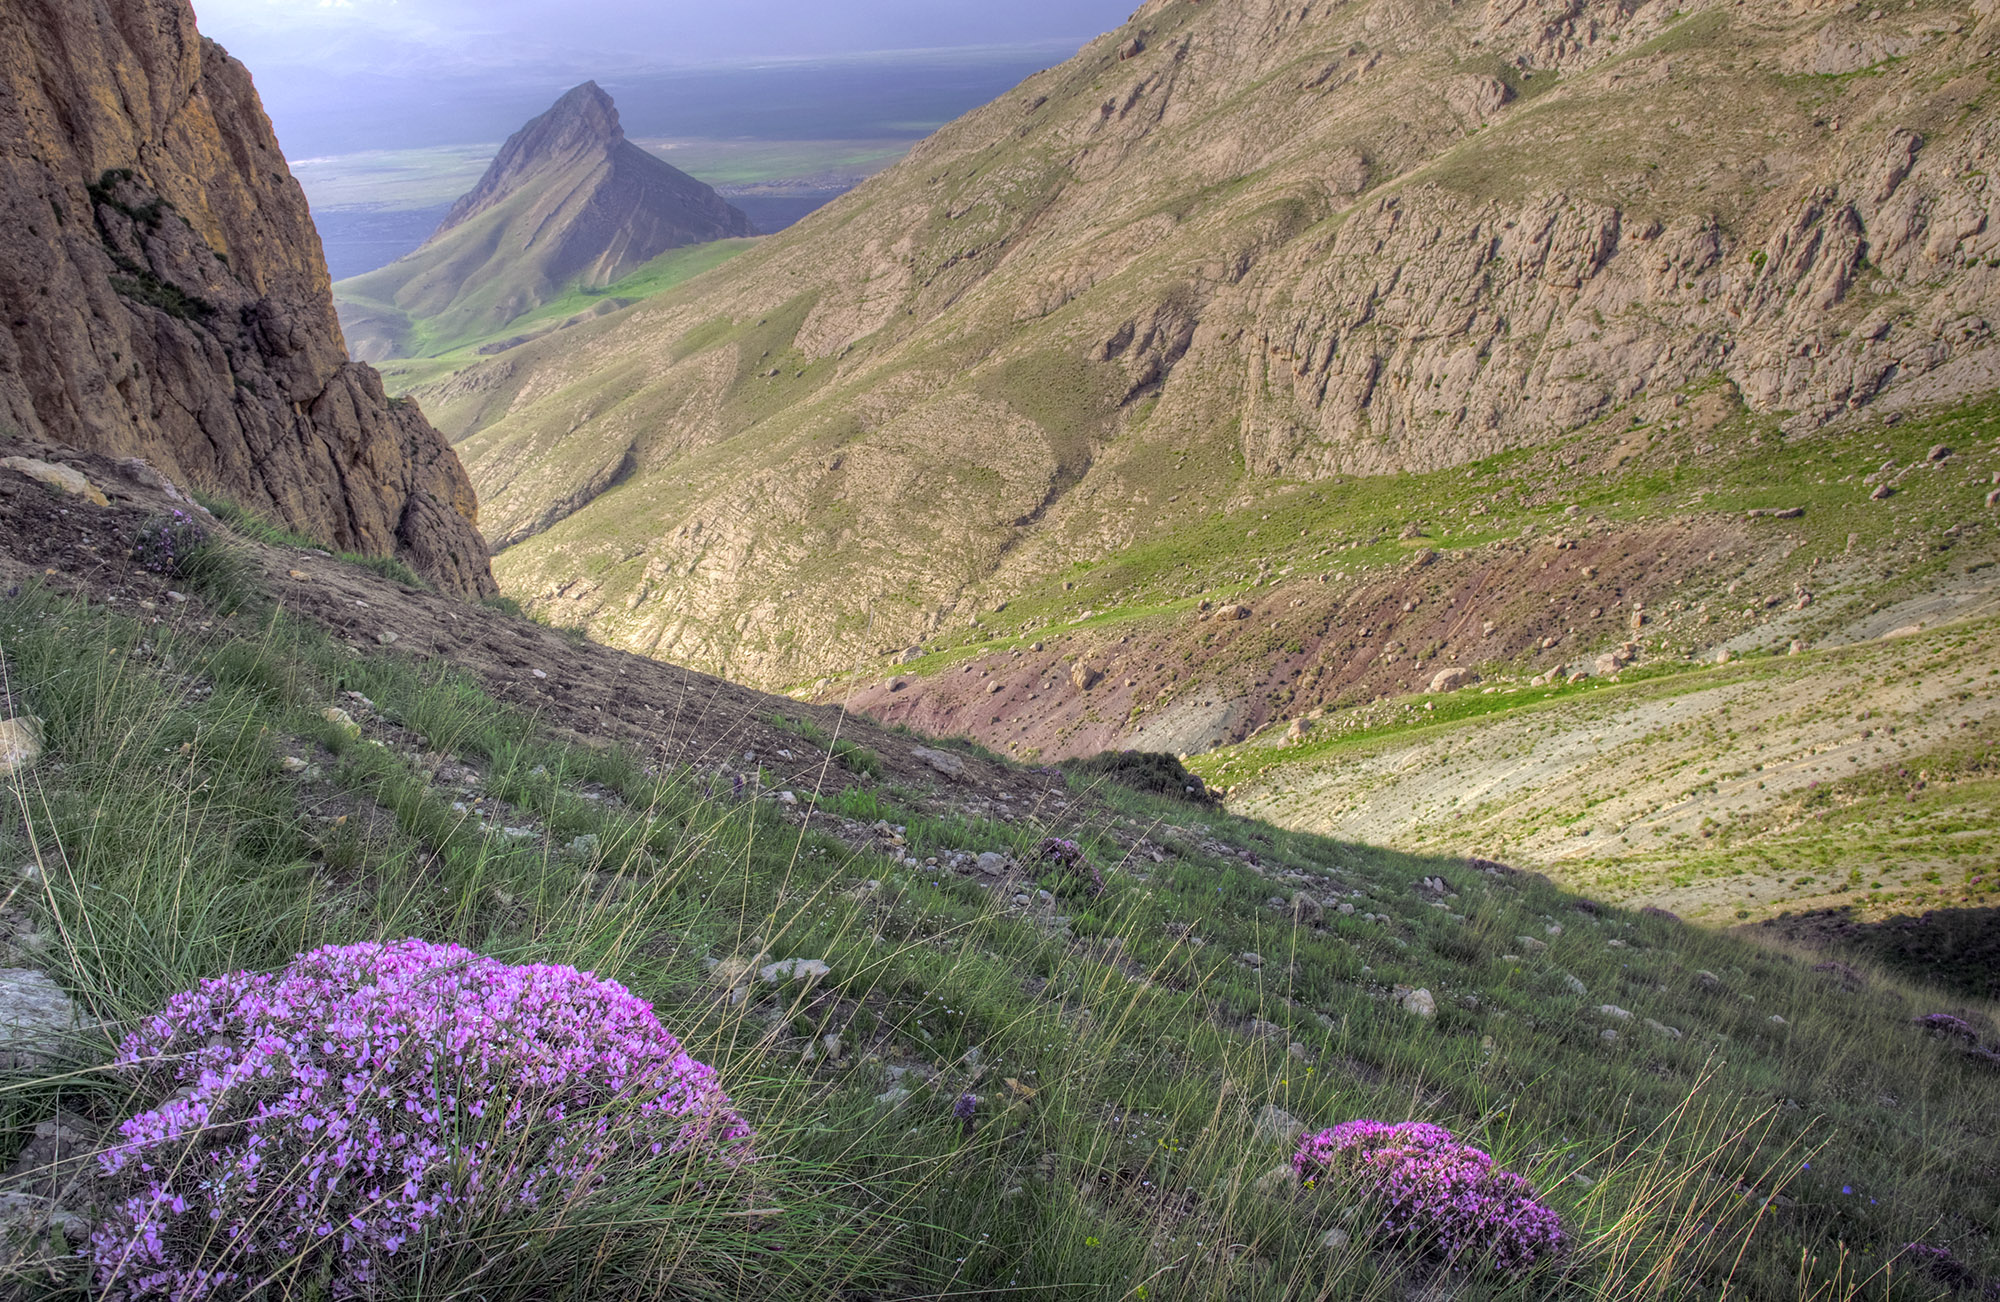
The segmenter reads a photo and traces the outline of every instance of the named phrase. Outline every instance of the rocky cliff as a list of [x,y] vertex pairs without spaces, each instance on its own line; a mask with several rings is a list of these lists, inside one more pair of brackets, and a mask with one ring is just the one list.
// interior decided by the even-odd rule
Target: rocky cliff
[[904,163],[683,291],[429,383],[417,394],[465,456],[488,504],[504,583],[604,636],[775,682],[851,664],[856,630],[885,645],[954,629],[1074,565],[1106,562],[1255,506],[1277,484],[1430,470],[1640,426],[1707,444],[1718,424],[1746,413],[1791,438],[1893,403],[1960,397],[2000,387],[2000,10],[1992,0],[1924,0],[1878,9],[1765,0],[1576,0],[1563,4],[1151,0],[1127,26],[923,143]]
[[0,0],[0,359],[0,427],[92,451],[145,458],[171,477],[228,498],[338,549],[401,558],[448,590],[475,595],[494,591],[471,484],[456,456],[413,404],[390,401],[374,371],[347,361],[318,237],[246,70],[198,32],[188,0]]
[[753,234],[751,221],[709,187],[627,141],[611,97],[592,81],[574,88],[508,140],[479,183],[456,203],[431,239],[420,249],[388,267],[341,283],[336,292],[353,355],[370,360],[435,350],[462,337],[494,331],[576,286],[601,289],[670,249]]

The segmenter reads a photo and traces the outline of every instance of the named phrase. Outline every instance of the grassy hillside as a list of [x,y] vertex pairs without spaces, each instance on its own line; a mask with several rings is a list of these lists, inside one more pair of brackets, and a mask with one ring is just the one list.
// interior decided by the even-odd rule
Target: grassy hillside
[[[395,1295],[477,1288],[487,1296],[953,1296],[1092,1291],[1120,1297],[1401,1297],[1426,1288],[1469,1298],[1941,1298],[1948,1287],[1905,1243],[1946,1246],[1972,1283],[2000,1272],[1989,1234],[2000,1194],[1989,1163],[1999,1076],[1911,1023],[1913,1014],[1951,1010],[1994,1036],[1993,1009],[1857,970],[1850,977],[1722,935],[1578,899],[1537,878],[1275,828],[1096,778],[1026,773],[977,795],[944,778],[790,783],[791,805],[767,772],[733,793],[711,758],[690,767],[591,739],[591,712],[539,719],[496,698],[499,683],[429,656],[411,634],[415,598],[360,570],[338,577],[407,631],[391,648],[277,609],[265,585],[284,581],[286,554],[217,538],[192,604],[166,603],[149,575],[105,571],[90,582],[122,599],[95,605],[31,581],[0,603],[9,709],[41,717],[46,756],[8,781],[0,861],[27,866],[7,906],[15,961],[43,968],[114,1033],[204,975],[274,965],[318,944],[417,935],[517,961],[573,964],[625,982],[721,1079],[756,1128],[760,1159],[709,1196],[686,1184],[651,1193],[635,1236],[610,1213],[636,1185],[493,1234],[528,1233],[534,1254],[481,1257],[499,1238],[433,1244],[431,1277],[390,1280]],[[1372,1215],[1330,1185],[1302,1191],[1287,1173],[1289,1117],[1316,1128],[1360,1116],[1437,1122],[1530,1177],[1571,1236],[1568,1255],[1518,1278],[1426,1257],[1421,1242],[1371,1232]],[[73,1126],[106,1127],[131,1105],[93,1040],[68,1061],[16,1074],[0,1108],[9,1147],[60,1110]],[[801,772],[835,772],[824,729],[779,718]],[[1046,835],[1076,838],[1105,889],[1036,862]],[[83,1291],[57,1245],[11,1269],[62,1294]],[[820,982],[769,986],[750,975],[758,962],[823,959]],[[886,754],[912,741],[850,721],[843,733]],[[619,670],[642,699],[663,667],[632,659]],[[1430,992],[1434,1016],[1406,1011],[1414,987]]]
[[[1614,488],[1595,473],[1671,443],[1690,491],[1707,464],[1735,473],[1774,439],[1859,438],[1896,405],[1949,403],[1993,392],[1990,306],[2000,302],[2000,221],[1991,216],[1994,15],[1944,2],[1867,15],[1766,5],[1675,12],[1594,5],[1550,24],[1499,11],[1369,6],[1292,14],[1175,2],[1148,5],[1128,26],[947,129],[831,207],[695,283],[482,362],[410,370],[397,379],[453,437],[478,481],[502,579],[523,602],[619,643],[772,686],[852,670],[857,635],[875,652],[970,634],[999,604],[1042,601],[1051,577],[1201,549],[1212,573],[1253,573],[1276,547],[1260,516],[1303,515],[1297,527],[1373,534],[1379,502],[1397,505],[1389,546],[1413,525],[1490,538],[1509,509],[1469,518],[1473,485],[1452,488],[1461,515],[1436,518],[1416,490],[1478,466]],[[1658,478],[1640,487],[1648,513],[1662,507]],[[1667,515],[1699,514],[1704,502],[1678,498]]]

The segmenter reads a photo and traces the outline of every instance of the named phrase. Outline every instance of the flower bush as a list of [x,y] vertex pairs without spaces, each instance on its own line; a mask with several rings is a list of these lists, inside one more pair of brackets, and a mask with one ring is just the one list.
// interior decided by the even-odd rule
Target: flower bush
[[1975,1045],[1979,1042],[1978,1032],[1966,1021],[1953,1015],[1941,1013],[1934,1013],[1914,1018],[1916,1025],[1944,1038],[1955,1039]]
[[276,974],[234,973],[177,996],[124,1042],[118,1060],[161,1103],[129,1120],[99,1163],[125,1196],[84,1249],[106,1297],[190,1299],[255,1291],[266,1279],[327,1277],[336,1296],[365,1294],[474,1222],[566,1205],[632,1169],[676,1154],[734,1165],[749,1159],[749,1131],[705,1065],[689,1058],[644,1001],[618,985],[563,966],[509,966],[456,946],[409,940],[316,949]]
[[147,521],[135,538],[131,554],[132,559],[148,571],[170,577],[178,577],[187,574],[195,556],[207,540],[207,532],[186,511],[174,510],[170,516]]
[[1088,859],[1079,843],[1069,839],[1050,837],[1042,839],[1037,850],[1037,857],[1040,862],[1054,867],[1065,885],[1084,885],[1091,897],[1104,893],[1105,885],[1099,871]]
[[1307,1189],[1332,1186],[1350,1190],[1382,1208],[1381,1229],[1440,1252],[1448,1258],[1487,1257],[1501,1270],[1517,1270],[1561,1251],[1566,1241],[1558,1215],[1539,1201],[1528,1181],[1514,1173],[1496,1169],[1489,1155],[1455,1140],[1445,1128],[1417,1121],[1394,1125],[1363,1118],[1303,1137],[1292,1161]]

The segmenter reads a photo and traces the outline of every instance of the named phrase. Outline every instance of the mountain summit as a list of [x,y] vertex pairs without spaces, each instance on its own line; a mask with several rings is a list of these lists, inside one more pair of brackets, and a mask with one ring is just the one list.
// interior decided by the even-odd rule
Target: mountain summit
[[574,287],[603,288],[670,249],[753,234],[750,220],[708,186],[639,148],[625,137],[615,103],[594,81],[573,88],[509,139],[479,183],[457,202],[426,245],[391,266],[340,284],[342,318],[354,356],[370,360],[407,352],[414,343],[496,330]]

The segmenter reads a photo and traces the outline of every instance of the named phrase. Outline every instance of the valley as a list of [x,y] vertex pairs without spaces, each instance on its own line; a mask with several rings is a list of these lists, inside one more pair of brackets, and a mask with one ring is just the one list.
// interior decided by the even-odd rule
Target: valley
[[[1951,1302],[2000,1292],[2000,0],[1511,4],[1153,0],[1071,56],[1078,5],[760,8],[774,58],[681,67],[745,17],[634,4],[241,6],[233,29],[274,57],[262,88],[181,0],[0,0],[0,965],[0,1302],[494,1298],[498,1302],[1099,1298],[1148,1302]],[[851,53],[862,29],[962,33],[963,46]]]

